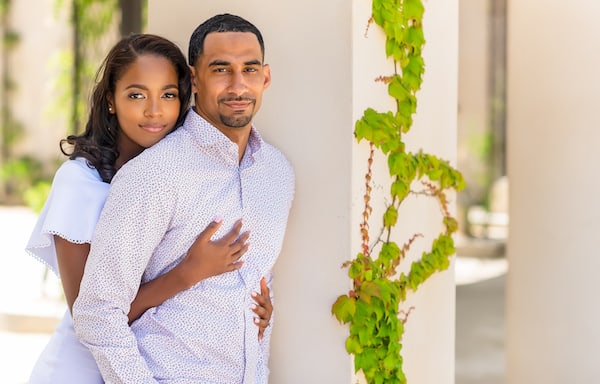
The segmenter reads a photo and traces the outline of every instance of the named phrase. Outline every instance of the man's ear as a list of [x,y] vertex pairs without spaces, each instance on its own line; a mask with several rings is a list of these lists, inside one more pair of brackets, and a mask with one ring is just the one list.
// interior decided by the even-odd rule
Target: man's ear
[[196,82],[196,70],[194,66],[189,65],[189,66],[191,73],[192,89],[192,93],[195,94],[199,91],[198,90]]
[[270,85],[271,81],[271,75],[270,68],[269,64],[264,64],[263,67],[264,80],[263,89],[267,89]]

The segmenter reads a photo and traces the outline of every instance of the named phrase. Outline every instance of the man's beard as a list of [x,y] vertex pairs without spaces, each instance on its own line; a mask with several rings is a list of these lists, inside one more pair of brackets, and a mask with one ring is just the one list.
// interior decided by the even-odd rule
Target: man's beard
[[246,95],[236,97],[225,97],[219,100],[219,103],[223,102],[234,101],[247,101],[251,103],[252,111],[249,115],[239,115],[235,114],[231,116],[220,114],[220,119],[223,124],[228,127],[233,128],[242,128],[246,126],[251,123],[253,116],[253,111],[256,105],[256,99]]
[[233,128],[241,128],[246,126],[250,123],[252,119],[252,115],[238,115],[230,116],[220,115],[220,119],[223,124],[228,127]]

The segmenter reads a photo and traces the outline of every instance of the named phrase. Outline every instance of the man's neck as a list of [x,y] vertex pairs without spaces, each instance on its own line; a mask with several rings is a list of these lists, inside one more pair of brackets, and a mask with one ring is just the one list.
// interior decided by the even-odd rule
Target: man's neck
[[222,133],[234,143],[238,145],[238,161],[241,162],[248,144],[249,138],[251,131],[252,125],[251,123],[244,127],[238,127],[234,128],[225,126],[222,124],[217,124],[213,121],[211,121],[208,117],[203,115],[197,108],[193,107],[194,111],[205,120]]

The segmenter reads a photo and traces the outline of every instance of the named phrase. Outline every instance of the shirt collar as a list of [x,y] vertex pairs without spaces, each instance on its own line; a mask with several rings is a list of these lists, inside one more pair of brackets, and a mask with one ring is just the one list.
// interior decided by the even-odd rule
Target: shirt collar
[[[202,117],[192,108],[191,108],[187,115],[182,127],[191,134],[194,141],[200,146],[212,146],[217,144],[232,143],[230,139],[226,136],[218,129]],[[246,151],[252,156],[256,155],[260,150],[264,142],[261,136],[254,126],[252,125]]]

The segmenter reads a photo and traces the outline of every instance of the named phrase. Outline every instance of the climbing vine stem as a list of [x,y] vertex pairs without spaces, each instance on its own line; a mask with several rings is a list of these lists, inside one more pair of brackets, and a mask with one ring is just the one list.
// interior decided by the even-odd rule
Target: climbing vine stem
[[[346,350],[354,356],[355,371],[362,371],[368,384],[387,384],[406,383],[407,379],[403,370],[402,343],[404,326],[413,307],[406,310],[401,308],[409,291],[414,291],[434,273],[447,269],[455,249],[452,236],[459,228],[448,207],[447,190],[460,191],[464,186],[463,176],[446,161],[420,150],[415,153],[407,152],[402,136],[410,131],[417,105],[417,94],[421,86],[425,67],[422,52],[425,41],[422,25],[424,6],[422,0],[372,0],[372,14],[368,24],[380,27],[385,34],[385,55],[393,64],[393,73],[375,80],[387,86],[387,94],[395,100],[395,111],[379,112],[369,107],[356,123],[354,133],[358,142],[366,141],[370,148],[365,179],[364,206],[360,225],[361,251],[344,265],[353,284],[349,292],[338,297],[332,307],[332,312],[341,323],[348,324],[349,334],[346,340]],[[392,231],[397,224],[401,204],[411,195],[423,195],[434,199],[440,207],[442,230],[433,240],[430,248],[412,263],[408,272],[398,273],[398,267],[409,251],[413,243],[423,236],[417,233],[413,235],[400,246],[392,238]],[[369,224],[375,202],[372,198],[373,162],[376,152],[386,157],[391,183],[379,233],[373,238]],[[420,191],[412,190],[420,184]],[[375,249],[379,250],[374,258]]]

